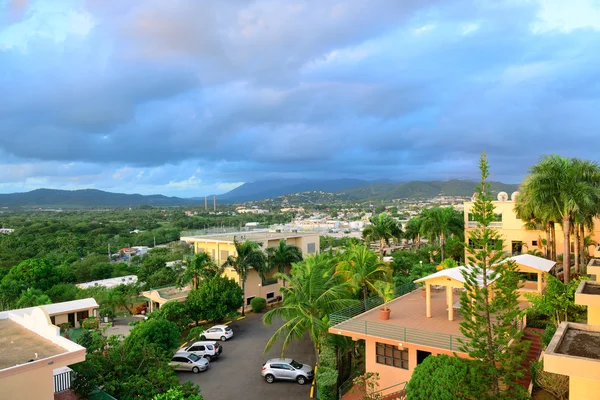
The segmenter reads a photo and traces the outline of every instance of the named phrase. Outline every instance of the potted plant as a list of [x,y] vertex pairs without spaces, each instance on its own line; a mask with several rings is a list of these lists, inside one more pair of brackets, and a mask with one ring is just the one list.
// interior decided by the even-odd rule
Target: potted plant
[[391,311],[386,305],[394,298],[395,293],[394,286],[389,282],[380,281],[376,283],[375,288],[378,294],[384,301],[383,307],[380,311],[380,319],[385,320],[389,320]]

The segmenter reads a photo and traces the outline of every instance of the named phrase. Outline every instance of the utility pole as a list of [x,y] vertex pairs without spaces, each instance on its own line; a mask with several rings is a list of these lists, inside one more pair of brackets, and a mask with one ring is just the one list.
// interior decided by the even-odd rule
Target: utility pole
[[205,196],[204,199],[204,208],[206,212],[207,209],[207,196]]
[[215,212],[216,210],[216,196],[217,195],[213,196],[213,200],[214,204],[213,207]]
[[110,243],[107,244],[108,250],[108,256],[110,262],[111,256],[110,247]]
[[153,238],[154,242],[154,246],[152,247],[156,247],[156,239],[154,234]]

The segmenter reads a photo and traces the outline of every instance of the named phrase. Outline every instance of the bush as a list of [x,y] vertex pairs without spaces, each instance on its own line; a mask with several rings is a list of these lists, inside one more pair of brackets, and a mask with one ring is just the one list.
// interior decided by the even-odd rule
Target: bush
[[196,326],[189,331],[187,338],[188,341],[197,340],[199,340],[200,336],[204,331],[204,328],[199,326]]
[[178,346],[180,334],[178,326],[174,323],[164,319],[150,319],[136,325],[131,331],[130,334],[125,340],[126,342],[145,343],[150,343],[155,344],[165,351],[172,351]]
[[82,319],[81,325],[83,329],[98,329],[99,325],[99,323],[98,319],[94,317],[90,317],[83,320]]
[[256,297],[252,299],[251,300],[250,304],[253,312],[259,313],[263,311],[266,307],[267,303],[266,299],[260,297]]
[[336,369],[328,367],[323,366],[319,366],[317,370],[316,379],[316,383],[318,394],[319,399],[324,400],[337,400],[338,398],[337,388],[338,372]]
[[542,335],[541,340],[545,347],[547,347],[555,333],[556,333],[557,327],[553,324],[548,324],[545,328],[544,332]]
[[74,327],[73,326],[71,323],[67,322],[65,323],[58,324],[58,328],[59,327],[61,332],[64,332]]

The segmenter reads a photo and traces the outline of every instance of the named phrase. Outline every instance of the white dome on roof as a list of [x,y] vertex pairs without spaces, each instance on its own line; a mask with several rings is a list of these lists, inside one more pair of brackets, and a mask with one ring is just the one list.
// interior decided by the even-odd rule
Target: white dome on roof
[[502,191],[503,192],[499,192],[497,196],[498,201],[503,202],[509,201],[508,200],[508,194],[506,192]]
[[516,199],[519,194],[519,192],[517,191],[513,192],[511,195],[511,199],[512,201],[516,201]]

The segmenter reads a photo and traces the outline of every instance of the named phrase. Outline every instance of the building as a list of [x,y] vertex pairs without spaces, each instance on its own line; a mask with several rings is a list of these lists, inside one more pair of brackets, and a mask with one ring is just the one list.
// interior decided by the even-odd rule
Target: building
[[[405,383],[409,381],[416,366],[423,362],[427,356],[443,354],[468,358],[468,354],[460,350],[461,340],[467,340],[460,332],[460,323],[464,319],[458,311],[460,307],[460,293],[465,290],[465,282],[461,271],[469,267],[461,266],[439,271],[414,282],[424,285],[422,289],[413,290],[416,286],[411,286],[406,293],[388,303],[391,312],[388,320],[382,319],[378,307],[362,313],[363,307],[354,306],[346,310],[330,315],[331,326],[329,333],[350,337],[354,340],[365,339],[365,372],[378,373],[380,394],[383,398],[404,388]],[[524,329],[524,320],[519,320],[519,328]],[[493,285],[493,280],[489,280],[488,285]]]
[[0,228],[0,234],[10,234],[14,232],[14,229],[6,228]]
[[137,283],[138,277],[135,275],[124,276],[115,278],[111,278],[81,283],[76,284],[76,286],[82,289],[88,289],[86,288],[101,286],[107,288],[112,288],[123,284],[128,285]]
[[57,378],[63,374],[64,367],[84,361],[86,352],[85,348],[61,336],[59,328],[52,322],[46,306],[8,311],[0,313],[0,346],[2,353],[0,360],[0,400],[23,399],[49,400],[53,399],[56,388]]
[[8,315],[18,315],[22,316],[31,312],[36,308],[42,308],[48,315],[52,324],[58,326],[65,323],[69,323],[73,328],[80,328],[80,321],[95,316],[96,311],[99,307],[94,298],[87,298],[78,300],[49,304],[37,307],[33,307],[0,312],[0,320],[8,318]]
[[[598,398],[600,391],[600,281],[582,281],[575,294],[575,304],[588,306],[587,324],[568,322],[562,322],[554,335],[543,356],[544,371],[569,376],[569,400],[584,400]],[[588,273],[597,278],[600,274],[600,263],[592,259],[588,267]]]
[[158,309],[163,305],[170,301],[176,301],[183,302],[186,300],[189,293],[191,289],[188,287],[179,288],[174,286],[168,286],[170,287],[159,288],[141,292],[141,295],[146,298],[147,303],[147,307],[148,313]]
[[[503,240],[503,249],[507,254],[518,255],[532,250],[545,251],[544,242],[546,235],[545,231],[539,230],[529,230],[525,229],[524,222],[516,216],[514,209],[516,198],[519,192],[514,192],[509,199],[508,195],[504,192],[500,192],[497,196],[498,200],[492,202],[495,208],[496,220],[490,224],[490,228],[497,230],[500,233]],[[471,212],[474,202],[474,198],[472,201],[464,203],[465,238],[467,238],[470,231],[477,227],[477,223],[473,220]],[[555,226],[556,248],[558,254],[562,254],[563,250],[563,242],[564,236],[560,225],[558,222]],[[594,241],[600,241],[600,220],[596,220],[594,230],[591,234]],[[572,242],[570,251],[574,250]],[[594,254],[590,247],[590,254]],[[573,240],[573,234],[570,239]]]
[[[281,238],[289,245],[295,245],[301,249],[303,256],[319,253],[319,235],[315,233],[265,232],[246,232],[201,236],[181,237],[181,240],[193,245],[195,253],[204,252],[209,254],[214,262],[218,265],[224,264],[229,256],[236,256],[234,238],[238,241],[250,240],[258,243],[263,250],[269,247],[277,247]],[[278,271],[271,271],[264,281],[255,270],[250,270],[246,282],[244,303],[248,308],[252,298],[261,297],[273,302],[278,295],[281,282],[272,277]],[[224,275],[241,283],[239,276],[232,268],[225,268]]]

